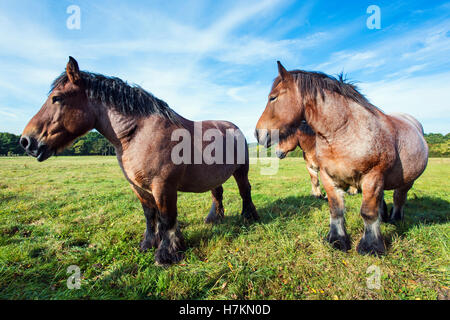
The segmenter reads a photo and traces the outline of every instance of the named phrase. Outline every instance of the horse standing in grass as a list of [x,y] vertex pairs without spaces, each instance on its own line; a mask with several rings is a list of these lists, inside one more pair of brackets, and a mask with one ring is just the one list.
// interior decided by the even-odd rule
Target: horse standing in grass
[[364,234],[357,247],[359,254],[383,254],[386,249],[380,230],[380,219],[385,221],[389,219],[384,198],[384,190],[394,190],[394,205],[389,218],[394,221],[403,219],[403,209],[409,189],[426,168],[428,156],[428,147],[423,135],[423,129],[419,122],[409,115],[387,115],[371,104],[353,85],[321,73],[296,70],[288,72],[278,61],[279,75],[274,81],[266,107],[257,124],[255,134],[259,143],[267,147],[273,143],[270,130],[278,130],[281,142],[300,126],[302,120],[306,120],[316,134],[316,154],[324,187],[327,193],[330,210],[330,230],[326,239],[335,247],[347,252],[350,248],[350,240],[345,228],[343,191],[350,185],[362,190],[362,204],[360,212],[365,224]]
[[[177,191],[192,192],[204,192],[212,190],[213,203],[205,222],[216,222],[224,217],[224,209],[222,204],[223,184],[232,174],[235,178],[243,201],[242,215],[247,219],[257,220],[258,216],[251,198],[251,187],[248,180],[249,162],[247,144],[241,131],[234,124],[224,121],[211,121],[193,122],[182,117],[172,110],[165,102],[136,86],[131,86],[119,79],[86,72],[81,72],[75,59],[70,57],[65,72],[54,81],[49,96],[40,110],[30,121],[22,133],[20,143],[27,153],[43,161],[64,148],[76,139],[94,128],[107,138],[115,147],[119,164],[126,178],[142,204],[147,225],[141,245],[141,249],[157,248],[155,259],[158,264],[165,265],[175,263],[182,259],[185,246],[183,237],[177,225]],[[207,164],[202,157],[199,164],[194,158],[200,149],[200,158],[207,148],[211,148],[211,144],[195,133],[196,128],[203,130],[211,129],[214,137],[214,144],[223,146],[223,159],[217,159]],[[182,149],[180,153],[187,161],[175,164],[173,160],[173,149],[180,145],[170,137],[178,128],[181,135],[187,134],[187,149]],[[233,140],[226,139],[228,132],[232,132]],[[215,149],[215,156],[220,157]]]
[[[300,127],[290,135],[278,143],[276,151],[276,155],[281,159],[285,158],[288,153],[294,150],[299,146],[302,150],[302,154],[305,161],[307,169],[311,179],[312,195],[317,198],[327,198],[321,193],[319,178],[319,167],[316,155],[316,150],[315,146],[316,140],[315,133],[309,125],[303,120]],[[357,194],[358,190],[351,185],[346,192],[352,195]]]

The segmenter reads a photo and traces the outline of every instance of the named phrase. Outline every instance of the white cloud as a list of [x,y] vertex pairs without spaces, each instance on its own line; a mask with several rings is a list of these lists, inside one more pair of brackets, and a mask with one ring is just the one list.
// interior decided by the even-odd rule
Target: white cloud
[[332,53],[328,60],[312,67],[314,69],[324,71],[331,74],[341,72],[354,72],[375,73],[379,77],[384,73],[388,73],[392,76],[397,71],[406,71],[412,73],[421,70],[419,66],[427,66],[430,68],[440,65],[444,62],[448,62],[448,57],[450,54],[450,37],[446,36],[450,26],[448,22],[443,22],[435,25],[421,26],[414,29],[410,29],[408,33],[397,34],[391,37],[387,37],[380,41],[375,42],[371,42],[359,49],[351,49]]
[[13,118],[16,119],[19,117],[16,114],[8,110],[6,110],[2,108],[0,110],[0,115],[5,116],[9,118]]
[[372,103],[387,113],[402,112],[411,114],[419,120],[424,127],[425,132],[441,132],[446,133],[450,132],[450,72],[446,72],[439,74],[399,79],[360,84],[361,90]]

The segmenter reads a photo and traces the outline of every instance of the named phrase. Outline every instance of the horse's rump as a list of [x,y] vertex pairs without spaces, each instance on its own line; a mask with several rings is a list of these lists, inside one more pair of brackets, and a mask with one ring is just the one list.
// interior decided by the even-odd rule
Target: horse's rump
[[410,115],[401,113],[387,115],[395,128],[396,144],[396,149],[397,159],[394,165],[386,174],[385,189],[395,189],[401,186],[401,185],[410,183],[419,177],[425,169],[428,159],[428,146],[423,135],[423,127],[415,118]]
[[408,121],[413,125],[420,131],[423,136],[424,134],[424,132],[423,127],[419,121],[411,115],[406,113],[390,113],[389,116],[402,119]]

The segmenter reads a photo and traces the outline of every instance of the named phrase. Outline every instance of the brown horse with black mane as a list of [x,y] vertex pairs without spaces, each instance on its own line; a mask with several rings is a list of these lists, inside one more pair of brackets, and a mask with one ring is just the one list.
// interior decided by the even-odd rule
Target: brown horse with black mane
[[355,86],[322,73],[296,70],[288,72],[278,61],[279,76],[274,81],[266,107],[257,124],[255,134],[259,143],[267,147],[272,145],[271,130],[277,130],[281,141],[292,134],[299,126],[302,120],[306,120],[316,134],[316,154],[324,187],[327,193],[330,210],[330,229],[327,239],[333,246],[345,251],[350,250],[350,240],[345,227],[343,190],[350,185],[362,189],[362,204],[360,212],[365,224],[364,234],[357,247],[357,251],[362,254],[383,254],[386,249],[380,230],[380,219],[385,221],[389,219],[384,199],[384,190],[394,190],[394,205],[389,218],[394,221],[403,219],[403,208],[409,189],[426,168],[428,156],[428,148],[423,135],[423,129],[419,122],[409,115],[387,115],[368,102],[366,98],[358,92]]
[[[307,170],[311,179],[312,195],[317,198],[327,198],[321,193],[319,178],[319,167],[316,155],[316,147],[315,149],[316,140],[315,133],[309,125],[304,121],[303,121],[298,129],[278,143],[276,151],[276,155],[281,159],[285,158],[288,153],[294,150],[299,146],[302,150],[302,154],[306,164]],[[346,192],[352,195],[357,194],[358,190],[351,185]]]
[[[205,222],[215,222],[224,218],[224,209],[222,203],[223,183],[233,175],[237,183],[243,202],[242,216],[247,219],[257,220],[258,216],[251,198],[251,187],[248,180],[249,160],[247,144],[241,131],[234,124],[224,121],[211,121],[193,122],[182,117],[172,110],[165,102],[136,86],[131,86],[119,79],[80,71],[77,62],[71,56],[64,73],[54,81],[49,96],[40,110],[31,120],[23,131],[20,143],[27,153],[43,161],[64,148],[78,137],[95,128],[111,142],[115,148],[120,167],[142,204],[147,223],[147,227],[140,249],[157,248],[155,259],[158,264],[166,265],[177,262],[182,259],[185,246],[183,237],[177,225],[177,192],[205,192],[211,190],[213,203]],[[177,149],[180,142],[172,140],[175,132],[187,140],[187,148]],[[202,135],[202,130],[210,133],[209,140]],[[175,165],[173,150],[179,150],[177,157]],[[206,151],[210,151],[212,158],[204,158]],[[223,148],[223,153],[219,152],[219,146]],[[196,158],[200,153],[200,161]]]

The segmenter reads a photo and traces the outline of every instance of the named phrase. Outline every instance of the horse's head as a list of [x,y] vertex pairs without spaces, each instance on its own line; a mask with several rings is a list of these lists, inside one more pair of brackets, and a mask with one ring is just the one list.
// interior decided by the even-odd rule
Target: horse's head
[[286,137],[279,141],[279,142],[276,149],[276,154],[279,159],[281,159],[285,158],[288,153],[296,149],[297,146],[299,146],[299,140],[297,132],[295,133],[290,135]]
[[95,121],[95,117],[92,110],[89,105],[78,64],[74,58],[70,57],[66,67],[66,77],[62,76],[66,81],[55,82],[55,86],[50,93],[47,99],[39,111],[30,121],[25,128],[20,139],[20,144],[30,156],[36,157],[38,161],[43,161],[57,152],[62,150],[78,137],[93,129]]
[[278,130],[280,141],[292,134],[293,130],[299,126],[302,113],[303,113],[299,90],[291,73],[286,70],[278,60],[278,67],[279,75],[275,80],[268,98],[267,105],[256,126],[255,135],[259,144],[269,147],[275,142],[271,137],[274,130]]

